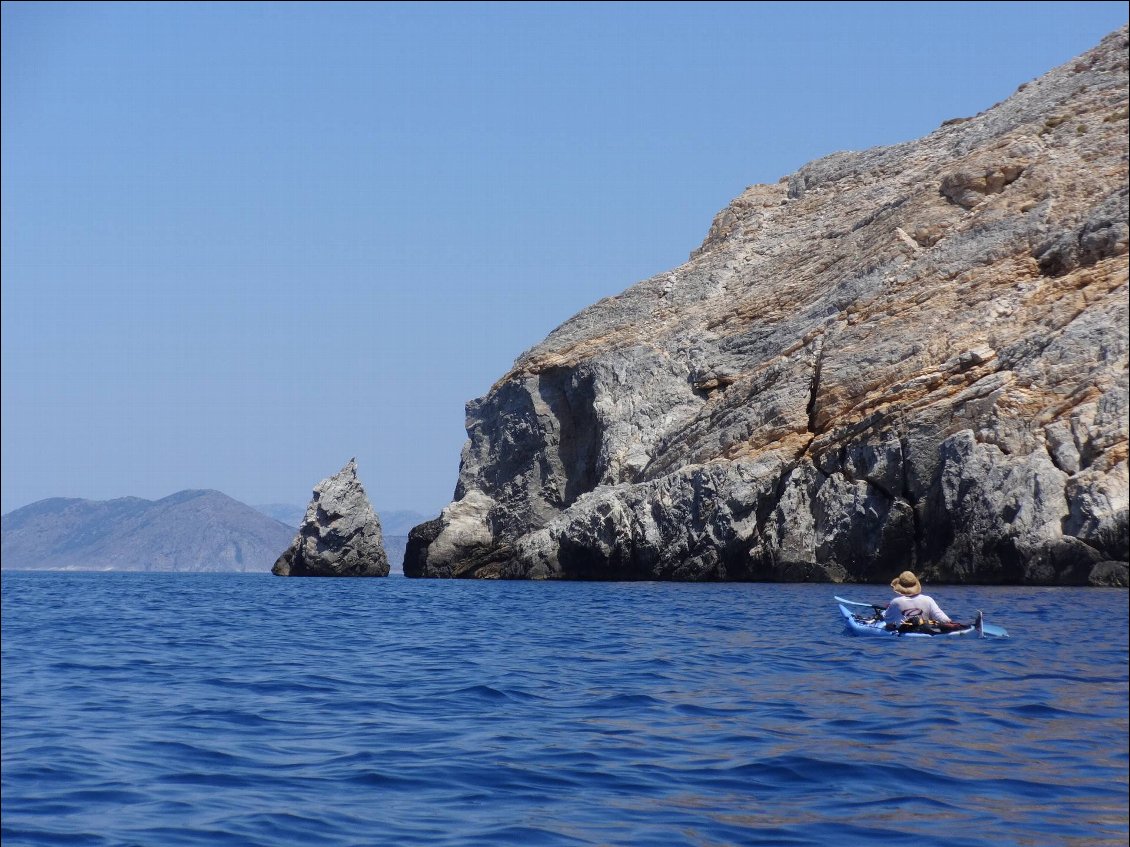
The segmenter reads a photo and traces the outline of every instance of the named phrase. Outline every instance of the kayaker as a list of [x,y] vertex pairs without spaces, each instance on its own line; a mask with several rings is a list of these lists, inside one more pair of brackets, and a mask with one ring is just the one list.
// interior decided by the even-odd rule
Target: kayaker
[[948,623],[952,620],[944,613],[932,598],[921,593],[921,583],[913,572],[904,571],[890,583],[897,596],[888,605],[883,614],[883,619],[889,623],[902,624],[925,623],[930,621]]

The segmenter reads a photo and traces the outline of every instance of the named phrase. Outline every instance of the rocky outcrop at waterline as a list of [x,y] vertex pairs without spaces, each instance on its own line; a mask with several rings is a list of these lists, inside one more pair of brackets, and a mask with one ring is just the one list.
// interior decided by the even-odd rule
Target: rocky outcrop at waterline
[[389,575],[390,569],[382,538],[381,524],[357,476],[355,459],[351,459],[337,474],[322,481],[315,488],[300,528],[291,545],[275,562],[271,572],[280,576],[381,577]]
[[932,582],[1126,585],[1128,553],[1127,32],[1124,27],[1087,54],[1051,72],[980,115],[946,122],[928,137],[899,145],[825,157],[773,185],[752,185],[716,217],[702,246],[681,266],[587,308],[522,356],[486,396],[467,405],[467,434],[455,497],[439,518],[412,530],[404,573],[430,577],[881,581],[908,567]]

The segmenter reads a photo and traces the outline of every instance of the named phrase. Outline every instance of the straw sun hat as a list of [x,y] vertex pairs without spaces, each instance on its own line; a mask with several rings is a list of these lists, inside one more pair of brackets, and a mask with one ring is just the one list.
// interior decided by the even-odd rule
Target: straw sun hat
[[913,596],[921,593],[921,585],[919,580],[912,571],[903,571],[896,579],[892,580],[891,585],[892,589],[898,594],[906,596]]

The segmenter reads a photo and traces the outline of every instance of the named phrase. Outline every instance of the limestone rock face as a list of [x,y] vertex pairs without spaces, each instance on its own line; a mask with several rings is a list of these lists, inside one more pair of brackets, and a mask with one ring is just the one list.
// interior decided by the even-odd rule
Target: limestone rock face
[[404,573],[419,577],[885,581],[908,567],[932,582],[1126,585],[1128,550],[1127,30],[1123,27],[1082,57],[1022,87],[1007,100],[972,118],[948,121],[926,138],[893,146],[827,156],[773,185],[752,185],[716,217],[703,243],[687,263],[588,307],[520,358],[484,398],[471,402],[455,502],[410,535]]
[[357,476],[355,459],[351,459],[337,474],[322,481],[316,487],[299,531],[291,545],[275,562],[271,572],[280,576],[387,576],[390,569],[382,538],[381,524]]

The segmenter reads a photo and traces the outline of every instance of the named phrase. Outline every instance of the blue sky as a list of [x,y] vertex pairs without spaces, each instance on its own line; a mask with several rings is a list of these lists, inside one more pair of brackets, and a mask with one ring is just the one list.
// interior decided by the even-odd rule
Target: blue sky
[[517,356],[582,307],[686,260],[719,209],[751,183],[775,181],[822,154],[919,138],[949,118],[976,114],[1126,23],[1125,3],[339,4],[2,3],[2,512],[48,496],[158,498],[185,488],[216,488],[248,503],[306,502],[312,486],[353,456],[376,507],[437,513],[455,488],[466,401],[485,393]]

